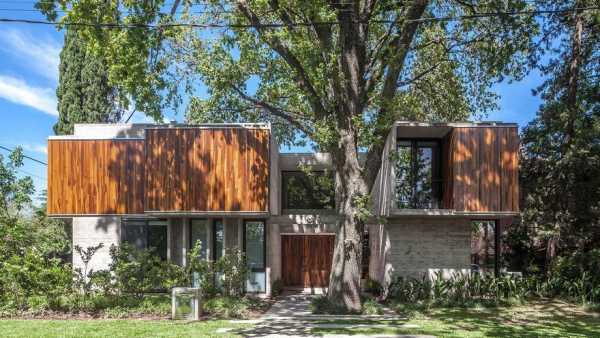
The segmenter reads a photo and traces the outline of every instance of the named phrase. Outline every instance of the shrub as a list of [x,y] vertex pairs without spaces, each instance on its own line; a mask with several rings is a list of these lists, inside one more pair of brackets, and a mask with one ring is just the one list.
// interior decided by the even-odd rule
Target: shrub
[[383,292],[383,288],[381,284],[377,281],[370,278],[367,278],[365,285],[365,291],[371,293],[373,296],[378,297],[382,296]]
[[278,296],[282,293],[283,289],[283,281],[280,279],[276,279],[278,280],[273,281],[271,285],[271,294],[273,297],[277,297]]
[[239,296],[243,294],[247,278],[248,270],[244,253],[237,248],[230,248],[225,250],[224,255],[217,260],[214,265],[216,273],[220,281],[219,285],[224,296]]
[[57,259],[49,259],[45,257],[38,251],[34,248],[26,248],[23,255],[12,255],[5,261],[0,264],[0,299],[5,304],[10,304],[18,310],[24,310],[28,308],[28,298],[35,296],[44,296],[48,299],[52,299],[69,292],[71,288],[72,276],[70,265],[64,264]]
[[367,298],[363,300],[362,309],[362,314],[369,315],[379,315],[383,314],[383,309],[382,305],[372,298]]
[[319,296],[312,299],[309,307],[312,313],[317,314],[350,314],[345,307],[336,305],[336,304],[330,302],[327,296]]
[[166,261],[162,261],[160,257],[154,253],[154,249],[139,250],[127,243],[122,243],[119,247],[112,245],[110,249],[110,253],[112,260],[110,266],[110,270],[114,277],[115,285],[120,292],[134,293],[140,298],[144,293],[168,290],[175,285],[186,285],[188,280],[184,269],[176,265]]
[[214,297],[207,300],[203,303],[203,311],[208,314],[221,318],[247,318],[251,309],[257,307],[256,300],[244,297],[218,296],[219,297]]
[[425,279],[399,278],[390,285],[390,297],[397,301],[412,303],[430,303],[445,306],[470,306],[478,304],[491,305],[519,302],[528,297],[530,293],[527,280],[508,276],[504,276],[496,278],[491,276],[455,274],[448,278],[444,278],[438,273],[433,279]]

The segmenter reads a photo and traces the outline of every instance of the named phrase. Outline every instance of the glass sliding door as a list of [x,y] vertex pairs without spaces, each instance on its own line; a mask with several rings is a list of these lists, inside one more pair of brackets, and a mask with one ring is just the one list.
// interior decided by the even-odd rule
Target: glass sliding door
[[246,292],[253,292],[262,293],[266,292],[266,235],[265,222],[261,220],[248,220],[244,222],[244,249],[248,266],[250,270],[246,287]]

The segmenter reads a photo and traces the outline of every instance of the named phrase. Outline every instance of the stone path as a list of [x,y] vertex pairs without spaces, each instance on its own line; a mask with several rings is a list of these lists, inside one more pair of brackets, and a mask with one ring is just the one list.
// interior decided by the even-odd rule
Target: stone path
[[[240,330],[235,332],[245,337],[284,337],[289,338],[300,337],[304,338],[311,337],[329,338],[340,337],[349,337],[351,332],[347,335],[343,334],[335,334],[313,333],[313,329],[337,329],[341,330],[358,328],[362,329],[377,328],[418,328],[414,324],[399,324],[398,321],[403,321],[407,319],[398,316],[389,309],[385,309],[383,315],[370,316],[358,315],[312,315],[309,305],[314,295],[298,294],[289,294],[281,297],[259,320],[247,321],[231,321],[237,323],[245,323],[253,324],[252,328]],[[370,337],[389,338],[393,337],[402,338],[436,338],[432,336],[418,335],[384,335],[350,335],[354,338]],[[339,320],[358,321],[354,324],[334,322]],[[380,323],[382,321],[390,321],[389,325]],[[368,324],[370,320],[376,321],[372,324]],[[221,332],[229,332],[227,329]]]

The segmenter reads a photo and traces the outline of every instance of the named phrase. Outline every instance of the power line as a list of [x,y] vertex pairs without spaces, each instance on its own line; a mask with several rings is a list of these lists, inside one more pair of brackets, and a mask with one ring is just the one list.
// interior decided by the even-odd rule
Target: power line
[[[41,164],[47,166],[47,163],[32,157],[28,156],[24,154],[23,153],[23,157]],[[0,149],[6,150],[7,151],[12,152],[15,150],[4,146],[0,145]]]
[[42,180],[47,181],[47,178],[31,173],[20,168],[14,168],[26,175],[30,176],[35,177]]
[[[0,18],[0,23],[14,23],[35,24],[61,26],[78,26],[102,28],[115,29],[134,29],[138,28],[153,29],[182,27],[212,29],[215,28],[277,28],[293,26],[334,25],[339,25],[340,21],[309,22],[277,23],[269,23],[257,25],[247,24],[226,24],[210,23],[204,24],[185,22],[180,22],[161,24],[145,24],[135,23],[131,24],[113,23],[66,22],[51,21],[28,19]],[[423,18],[407,20],[379,20],[355,21],[355,23],[365,23],[369,22],[380,23],[427,22],[454,21],[458,21],[491,17],[509,16],[532,15],[557,14],[578,11],[599,10],[600,6],[594,6],[555,10],[541,10],[500,12],[482,13],[458,16],[434,17]]]

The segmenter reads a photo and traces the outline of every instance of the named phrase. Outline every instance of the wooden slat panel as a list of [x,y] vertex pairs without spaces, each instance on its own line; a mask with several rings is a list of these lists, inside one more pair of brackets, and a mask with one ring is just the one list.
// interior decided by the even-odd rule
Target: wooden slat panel
[[282,280],[285,286],[301,286],[306,288],[319,287],[326,287],[329,283],[329,277],[331,270],[335,238],[335,235],[281,235],[282,261]]
[[129,214],[142,213],[144,196],[143,189],[144,165],[143,160],[144,144],[143,140],[48,140],[49,153],[48,160],[48,215],[86,215],[109,214]]
[[444,141],[449,153],[443,160],[449,161],[448,168],[443,171],[444,179],[450,181],[445,184],[443,205],[461,211],[485,212],[504,211],[518,212],[518,153],[519,141],[516,127],[462,127],[453,129],[450,134]]
[[269,141],[269,131],[264,129],[226,128],[196,129],[190,128],[166,128],[146,130],[146,158],[148,175],[146,180],[147,198],[146,211],[186,211],[199,212],[222,211],[240,211],[253,212],[268,211]]

